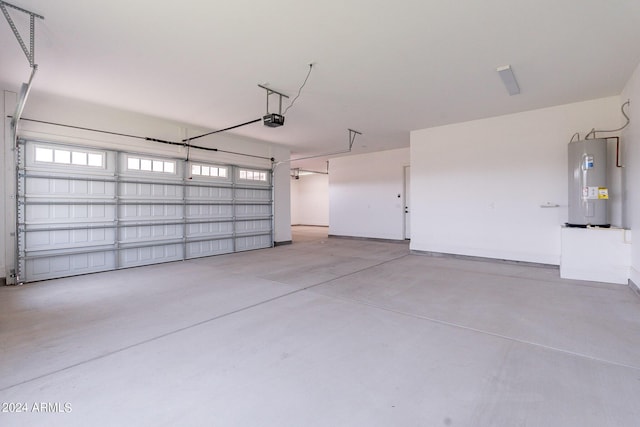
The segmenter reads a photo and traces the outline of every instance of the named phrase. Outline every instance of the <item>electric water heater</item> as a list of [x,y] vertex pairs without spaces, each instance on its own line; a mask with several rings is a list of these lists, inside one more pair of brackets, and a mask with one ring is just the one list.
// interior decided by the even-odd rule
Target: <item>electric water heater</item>
[[589,139],[569,142],[568,153],[569,190],[568,215],[568,221],[567,226],[580,227],[592,226],[609,227],[607,173],[607,139]]

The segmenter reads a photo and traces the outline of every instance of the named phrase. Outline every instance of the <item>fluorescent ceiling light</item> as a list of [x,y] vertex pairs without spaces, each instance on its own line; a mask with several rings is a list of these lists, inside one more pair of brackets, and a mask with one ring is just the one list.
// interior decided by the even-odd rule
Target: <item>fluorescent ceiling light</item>
[[512,69],[510,65],[499,67],[496,70],[499,74],[510,96],[511,95],[516,95],[520,93],[520,89],[519,87]]

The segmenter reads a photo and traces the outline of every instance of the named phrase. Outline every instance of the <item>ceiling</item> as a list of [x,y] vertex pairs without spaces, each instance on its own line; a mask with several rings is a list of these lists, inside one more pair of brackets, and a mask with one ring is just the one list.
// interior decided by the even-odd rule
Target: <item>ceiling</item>
[[[40,66],[32,90],[53,93],[215,129],[223,128],[261,117],[266,111],[266,92],[256,84],[265,84],[294,98],[313,62],[314,66],[300,97],[287,113],[285,126],[271,129],[259,123],[235,129],[233,133],[288,146],[295,157],[347,149],[349,128],[361,131],[354,144],[353,153],[407,147],[412,130],[619,94],[640,60],[640,2],[636,0],[399,0],[394,2],[375,0],[329,0],[312,2],[296,0],[236,0],[232,1],[186,0],[171,2],[144,0],[77,1],[73,0],[13,0],[9,2],[46,17],[36,22],[36,63]],[[29,65],[4,18],[0,16],[0,82],[17,87],[29,78]],[[521,87],[521,95],[509,96],[495,69],[510,63]],[[11,14],[23,35],[28,39],[28,18],[12,9]],[[272,95],[272,112],[277,111],[277,99]]]

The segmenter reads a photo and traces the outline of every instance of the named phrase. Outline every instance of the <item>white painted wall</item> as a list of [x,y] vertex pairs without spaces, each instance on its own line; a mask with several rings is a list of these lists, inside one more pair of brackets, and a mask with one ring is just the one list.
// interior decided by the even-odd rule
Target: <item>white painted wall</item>
[[[59,97],[39,92],[34,87],[22,117],[120,133],[180,142],[184,137],[200,135],[209,131],[186,124],[72,99]],[[22,121],[19,134],[30,138],[51,141],[66,141],[83,145],[101,147],[184,158],[187,152],[183,147],[160,144],[121,136],[104,134],[37,123]],[[252,167],[271,168],[271,156],[277,161],[287,160],[290,156],[289,150],[277,145],[223,133],[210,136],[196,140],[194,144],[240,153],[266,157],[268,160],[232,154],[191,149],[190,154],[191,159],[222,162]],[[288,168],[276,168],[274,178],[275,224],[274,241],[285,242],[291,240],[290,219],[290,181]],[[10,231],[6,226],[0,236],[0,245],[3,249],[9,244],[7,235]],[[3,194],[3,203],[12,203],[8,194]],[[7,188],[7,178],[3,176],[2,189]],[[2,256],[2,264],[7,256]],[[11,114],[14,107],[9,107]],[[5,131],[3,139],[7,139]],[[1,269],[3,275],[6,268]]]
[[8,215],[13,212],[12,205],[12,199],[8,199],[12,189],[7,188],[7,178],[13,175],[11,167],[11,162],[6,162],[12,155],[10,144],[4,144],[5,139],[10,139],[10,119],[6,118],[9,115],[13,115],[13,109],[15,105],[17,96],[16,92],[3,91],[2,119],[2,139],[3,143],[0,147],[0,165],[3,169],[0,173],[0,200],[2,200],[0,207],[0,278],[6,277],[6,270],[7,260],[8,249],[7,246],[12,246],[13,240],[9,241],[8,231],[5,223],[8,221]]
[[329,175],[330,221],[329,234],[333,235],[403,240],[403,176],[404,166],[409,165],[409,148],[364,154],[331,159],[329,163]]
[[329,178],[327,174],[312,174],[310,175],[300,175],[298,179],[291,179],[291,225],[304,225],[325,226],[329,226]]
[[[276,167],[274,174],[274,241],[277,243],[290,243],[292,240],[291,225],[290,173],[288,167]],[[282,148],[272,147],[271,154],[277,161],[287,160],[290,156],[290,151]]]
[[[416,250],[525,261],[559,265],[560,257],[560,226],[567,221],[567,145],[573,133],[580,131],[582,135],[591,128],[612,129],[620,126],[620,98],[616,96],[486,119],[415,131],[411,133],[412,232],[411,249]],[[561,205],[561,208],[540,208],[547,202]],[[619,207],[611,210],[622,214]],[[621,204],[620,200],[611,200],[615,204]]]
[[[623,214],[624,226],[633,230],[640,230],[640,64],[628,82],[621,95],[621,102],[631,100],[628,111],[631,121],[630,125],[623,131],[622,135],[624,174],[623,178],[624,196],[624,209]],[[631,249],[631,268],[630,277],[636,285],[640,285],[640,243],[635,243]],[[635,231],[636,242],[639,238],[640,232]]]

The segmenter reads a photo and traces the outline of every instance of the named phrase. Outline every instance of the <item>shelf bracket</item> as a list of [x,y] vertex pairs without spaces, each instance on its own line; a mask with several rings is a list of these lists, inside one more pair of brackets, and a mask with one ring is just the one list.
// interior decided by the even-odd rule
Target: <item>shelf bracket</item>
[[357,135],[362,135],[362,133],[360,132],[349,128],[348,130],[349,132],[349,151],[351,151]]

